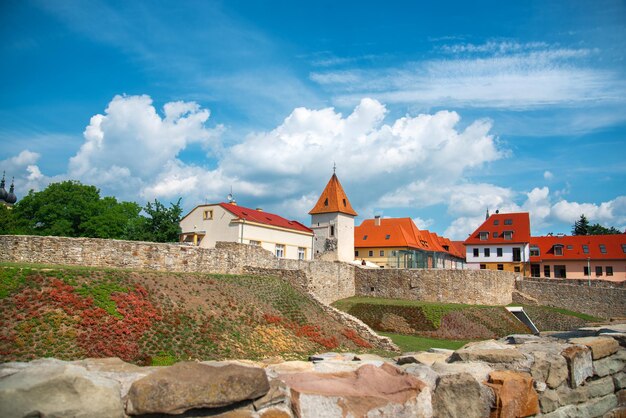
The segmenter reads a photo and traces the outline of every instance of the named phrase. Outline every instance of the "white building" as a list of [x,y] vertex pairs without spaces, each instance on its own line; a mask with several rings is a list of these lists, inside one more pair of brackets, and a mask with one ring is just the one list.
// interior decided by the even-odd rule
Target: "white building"
[[199,205],[181,219],[180,224],[181,229],[180,242],[207,248],[214,248],[217,241],[234,242],[259,246],[273,253],[280,258],[312,260],[313,231],[299,222],[288,220],[278,215],[266,212],[259,209],[251,209],[239,206],[234,203],[213,204]]
[[332,176],[313,209],[308,213],[312,215],[311,228],[315,233],[314,246],[315,257],[323,259],[350,262],[354,261],[354,219],[357,215],[350,203],[335,173]]

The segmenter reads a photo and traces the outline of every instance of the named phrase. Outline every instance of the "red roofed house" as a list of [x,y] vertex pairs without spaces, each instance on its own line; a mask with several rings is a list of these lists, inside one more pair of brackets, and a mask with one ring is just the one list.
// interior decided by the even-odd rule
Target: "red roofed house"
[[529,274],[530,242],[530,220],[528,212],[522,213],[497,213],[488,217],[483,224],[474,231],[464,242],[466,250],[466,260],[468,267],[473,268],[501,270]]
[[626,234],[615,234],[617,235],[553,236],[532,237],[530,244],[530,277],[584,279],[597,279],[613,281],[626,281]]
[[356,259],[372,262],[382,267],[399,268],[463,268],[463,256],[447,238],[440,237],[435,234],[425,230],[419,230],[411,218],[376,218],[364,220],[354,231],[354,255]]
[[308,260],[312,259],[313,231],[307,227],[296,221],[290,221],[280,216],[257,209],[246,208],[233,203],[224,203],[199,205],[181,219],[180,224],[181,230],[180,241],[206,248],[214,248],[217,241],[234,242],[259,246],[270,251],[280,258]]
[[311,227],[315,234],[314,242],[315,258],[337,261],[352,262],[354,247],[354,219],[357,215],[350,203],[335,173],[333,174],[319,198],[316,204],[309,213],[311,217]]

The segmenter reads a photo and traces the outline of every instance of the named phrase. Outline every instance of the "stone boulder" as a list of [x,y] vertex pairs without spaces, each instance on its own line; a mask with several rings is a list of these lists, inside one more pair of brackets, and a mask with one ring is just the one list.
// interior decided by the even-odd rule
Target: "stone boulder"
[[590,349],[582,345],[573,345],[563,350],[562,353],[566,360],[568,365],[568,380],[571,388],[575,388],[581,385],[589,377],[593,376],[594,372],[592,357]]
[[409,417],[432,417],[431,392],[427,385],[414,377],[406,374],[390,364],[385,363],[380,367],[365,365],[353,372],[327,373],[319,373],[315,372],[288,374],[279,377],[290,388],[292,407],[297,416],[303,418],[313,417],[380,416]]
[[620,347],[618,342],[614,339],[610,337],[584,337],[582,338],[574,338],[570,340],[571,343],[576,344],[580,344],[589,347],[592,353],[592,359],[597,360],[611,355],[617,352],[618,348]]
[[488,363],[494,365],[498,364],[503,365],[507,364],[512,365],[520,365],[529,361],[523,353],[507,344],[493,340],[488,340],[475,343],[469,343],[460,349],[455,351],[449,358],[448,362],[460,362],[475,361]]
[[485,392],[473,376],[467,373],[460,373],[442,376],[438,381],[433,396],[433,411],[435,417],[466,418],[479,418],[488,416],[491,406],[491,400],[489,396],[485,396]]
[[566,381],[569,375],[569,371],[566,359],[561,353],[568,345],[552,342],[554,343],[548,343],[526,344],[519,346],[519,350],[525,354],[533,358],[533,362],[530,368],[531,375],[536,382],[542,382],[552,389],[559,387],[562,383]]
[[534,390],[532,377],[528,373],[506,370],[499,370],[491,373],[487,385],[493,389],[496,397],[496,408],[490,417],[497,418],[508,418],[525,417],[535,415],[539,413],[539,402],[537,392]]
[[267,377],[263,369],[232,364],[219,367],[193,362],[183,362],[160,369],[145,377],[134,382],[127,395],[126,412],[130,415],[135,415],[155,413],[172,414],[180,414],[191,409],[200,408],[213,408],[222,407],[246,400],[254,400],[267,394],[270,388]]
[[75,417],[79,418],[100,417],[124,417],[124,411],[120,396],[120,385],[114,380],[98,376],[82,367],[55,360],[34,362],[18,371],[0,379],[0,416],[5,417]]
[[429,366],[436,362],[445,362],[451,355],[447,353],[443,353],[427,352],[421,351],[423,352],[418,352],[404,353],[403,355],[396,357],[396,363],[399,365],[414,363],[424,364]]

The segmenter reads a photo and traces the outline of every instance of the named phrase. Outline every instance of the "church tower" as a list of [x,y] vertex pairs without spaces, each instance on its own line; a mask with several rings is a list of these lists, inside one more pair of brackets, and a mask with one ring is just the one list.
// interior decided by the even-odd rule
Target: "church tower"
[[333,174],[314,207],[309,213],[312,217],[311,228],[314,232],[313,258],[349,262],[354,261],[354,219],[357,215],[350,203],[334,171]]

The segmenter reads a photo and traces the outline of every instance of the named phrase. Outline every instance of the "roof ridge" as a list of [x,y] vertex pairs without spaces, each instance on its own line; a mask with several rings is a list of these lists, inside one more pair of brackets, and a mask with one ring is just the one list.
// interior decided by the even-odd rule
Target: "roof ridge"
[[335,173],[334,172],[320,196],[315,206],[309,212],[310,215],[326,213],[333,213],[338,212],[354,216],[358,216],[352,207],[344,190]]

